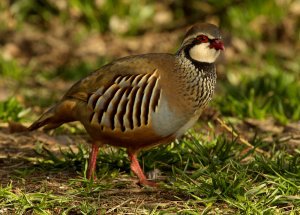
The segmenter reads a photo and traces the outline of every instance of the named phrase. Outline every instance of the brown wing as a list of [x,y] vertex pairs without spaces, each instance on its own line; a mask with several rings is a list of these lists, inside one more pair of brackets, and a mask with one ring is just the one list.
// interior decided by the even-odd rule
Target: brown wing
[[[82,122],[88,130],[94,128],[89,126],[90,122],[101,127],[110,129],[112,131],[118,128],[121,132],[127,130],[129,131],[140,126],[149,124],[151,111],[155,111],[161,94],[158,79],[164,76],[168,76],[166,72],[170,70],[175,63],[175,59],[173,55],[165,54],[146,54],[148,55],[132,56],[120,59],[105,66],[87,76],[73,85],[59,102],[48,111],[41,116],[29,129],[33,130],[46,125],[50,125],[50,128],[54,128],[64,123],[78,120]],[[99,135],[95,133],[94,136]],[[91,131],[90,134],[95,132]]]
[[150,121],[150,116],[151,112],[155,112],[160,98],[161,90],[158,83],[159,79],[157,69],[153,73],[133,75],[117,76],[111,85],[105,88],[101,87],[89,96],[87,102],[88,107],[93,110],[89,122],[91,126],[99,126],[102,130],[106,129],[111,130],[120,130],[124,132],[129,130],[133,130],[139,127],[148,125]]

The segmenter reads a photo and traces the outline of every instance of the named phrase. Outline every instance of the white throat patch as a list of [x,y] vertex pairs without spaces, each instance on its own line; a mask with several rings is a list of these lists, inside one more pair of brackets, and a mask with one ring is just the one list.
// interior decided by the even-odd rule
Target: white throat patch
[[189,54],[191,58],[197,61],[202,62],[211,63],[215,62],[215,61],[219,55],[220,54],[220,50],[216,50],[213,48],[209,48],[209,43],[202,43],[197,45],[196,45],[190,49]]

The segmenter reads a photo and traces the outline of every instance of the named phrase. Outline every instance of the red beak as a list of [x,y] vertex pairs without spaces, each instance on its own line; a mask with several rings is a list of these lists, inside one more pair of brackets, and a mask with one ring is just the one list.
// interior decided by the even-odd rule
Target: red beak
[[225,50],[225,48],[223,42],[219,39],[213,39],[215,40],[211,41],[210,46],[210,48],[213,48],[217,50]]

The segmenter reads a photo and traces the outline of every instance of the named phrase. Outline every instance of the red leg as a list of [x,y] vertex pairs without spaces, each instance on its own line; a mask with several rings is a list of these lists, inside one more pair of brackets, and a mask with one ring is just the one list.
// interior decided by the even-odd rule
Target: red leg
[[96,165],[97,155],[99,150],[99,146],[95,143],[94,144],[93,142],[92,147],[89,157],[89,160],[87,172],[87,179],[92,179],[90,178],[95,176],[94,173]]
[[148,181],[141,168],[137,159],[137,152],[133,152],[129,150],[128,151],[128,155],[131,162],[131,163],[130,167],[132,171],[139,179],[139,184],[153,187],[157,187],[157,184],[154,182]]

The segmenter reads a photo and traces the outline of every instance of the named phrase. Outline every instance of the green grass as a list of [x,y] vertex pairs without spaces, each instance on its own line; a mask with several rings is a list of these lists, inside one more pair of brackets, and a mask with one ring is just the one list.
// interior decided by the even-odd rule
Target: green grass
[[[297,121],[300,117],[300,107],[299,103],[300,93],[299,89],[300,87],[299,77],[294,73],[289,73],[285,70],[273,64],[265,65],[265,67],[260,69],[260,74],[254,73],[258,68],[248,68],[249,72],[256,75],[240,75],[240,80],[236,84],[228,82],[221,83],[221,93],[217,96],[215,101],[218,108],[221,112],[223,116],[233,116],[241,118],[239,119],[249,118],[264,119],[270,117],[282,123],[287,123],[291,121]],[[229,69],[228,73],[232,72],[241,71],[244,69],[239,66],[230,68]]]
[[[226,12],[222,14],[222,19],[223,24],[227,26],[231,31],[234,35],[241,37],[249,41],[262,38],[267,35],[264,35],[263,26],[268,22],[268,27],[273,28],[282,21],[288,10],[287,9],[289,5],[288,1],[284,1],[279,5],[276,1],[270,0],[265,1],[255,0],[247,0],[240,4],[234,4],[233,1],[223,1],[227,3]],[[275,35],[273,35],[267,40],[271,41],[275,39]]]
[[67,197],[61,196],[53,195],[49,192],[44,192],[25,193],[21,191],[17,193],[13,191],[13,187],[11,183],[5,187],[0,187],[0,208],[1,206],[0,212],[3,214],[8,214],[12,213],[17,214],[23,214],[29,211],[35,214],[50,214],[48,210],[50,208],[54,208],[55,206],[68,203],[70,201]]
[[191,173],[175,168],[176,180],[171,187],[177,191],[180,190],[184,193],[205,204],[213,205],[220,201],[224,201],[231,207],[235,208],[240,214],[262,214],[267,213],[272,214],[286,211],[285,207],[295,211],[300,209],[300,198],[299,194],[300,182],[300,154],[296,152],[293,156],[282,151],[278,152],[274,151],[271,158],[265,158],[256,154],[250,161],[245,163],[241,162],[241,158],[232,155],[236,148],[233,142],[229,143],[221,139],[215,147],[210,149],[202,146],[197,140],[190,144],[193,149],[198,148],[194,152],[193,160],[198,159],[199,168]]
[[19,81],[23,78],[24,78],[24,75],[28,75],[30,72],[30,70],[29,69],[25,69],[22,67],[20,65],[16,60],[7,60],[3,59],[0,55],[0,74],[2,77],[6,77],[11,79]]
[[[15,14],[19,27],[23,27],[23,23],[26,22],[41,26],[46,29],[52,18],[58,18],[59,22],[66,25],[71,21],[76,22],[88,30],[95,30],[103,32],[111,30],[121,34],[136,34],[142,30],[145,30],[146,26],[152,23],[151,19],[154,14],[154,1],[123,1],[121,0],[105,1],[100,2],[87,0],[88,1],[71,0],[61,4],[47,0],[43,1],[27,0],[22,0],[11,3],[11,11],[14,16]],[[112,13],[115,20],[123,26],[122,30],[117,27],[112,27],[111,23]]]
[[[70,20],[89,30],[96,30],[102,32],[112,31],[120,34],[131,35],[135,35],[145,31],[147,28],[156,29],[160,28],[155,22],[154,18],[159,4],[152,0],[137,1],[137,0],[128,1],[120,0],[107,1],[107,0],[97,2],[89,0],[85,1],[75,0],[71,0],[61,4],[50,1],[21,0],[10,3],[6,3],[0,9],[5,10],[9,4],[11,13],[15,16],[19,27],[23,27],[23,23],[26,22],[41,26],[46,30],[52,19],[56,19],[62,24],[68,24]],[[268,20],[271,27],[279,23],[286,14],[290,3],[286,2],[278,3],[272,0],[258,1],[249,0],[237,3],[233,0],[224,1],[220,2],[212,0],[202,3],[190,0],[186,3],[180,2],[181,1],[165,3],[166,8],[174,13],[174,24],[169,25],[180,25],[187,20],[194,22],[201,20],[208,14],[213,16],[216,12],[220,18],[221,24],[231,30],[234,34],[250,40],[254,38],[262,38],[263,32],[259,30],[260,24],[264,24],[264,20]],[[119,22],[119,27],[113,27],[115,22]],[[207,7],[214,9],[207,10]]]
[[[75,152],[70,148],[69,150],[61,151],[61,155],[60,157],[55,154],[48,149],[40,145],[36,149],[36,154],[43,158],[37,160],[37,167],[46,170],[60,171],[63,169],[72,169],[76,171],[81,172],[82,176],[85,176],[87,166],[88,158],[88,151],[85,147],[81,146],[78,147],[77,152]],[[99,157],[97,161],[100,168],[97,172],[100,178],[101,176],[109,174],[112,178],[118,175],[118,171],[125,171],[129,172],[129,163],[127,159],[127,153],[123,150],[114,150],[110,147],[109,150],[100,150],[98,157]]]
[[[300,153],[296,150],[291,154],[276,149],[276,146],[270,146],[271,157],[267,158],[254,153],[253,150],[241,156],[240,152],[244,147],[234,140],[230,140],[222,136],[215,137],[217,141],[207,141],[191,132],[187,137],[170,145],[159,147],[142,153],[140,159],[146,171],[155,168],[160,169],[167,178],[164,182],[160,182],[162,192],[172,192],[172,195],[177,196],[179,202],[185,202],[183,212],[190,214],[197,214],[197,207],[200,205],[205,208],[206,213],[216,211],[220,205],[226,205],[223,211],[228,210],[235,214],[265,214],[298,213],[300,209]],[[129,174],[129,164],[125,151],[106,149],[101,151],[98,156],[97,169],[98,180],[95,182],[84,179],[84,171],[86,170],[88,151],[81,145],[75,152],[71,149],[62,151],[59,155],[53,153],[43,147],[38,150],[40,158],[32,160],[34,164],[31,172],[22,175],[22,168],[14,174],[18,179],[22,178],[24,185],[46,171],[52,175],[65,171],[77,171],[79,175],[75,178],[71,178],[62,181],[61,185],[67,189],[62,193],[55,189],[47,188],[46,183],[38,186],[38,192],[29,192],[21,188],[15,191],[13,182],[0,188],[0,205],[3,210],[21,213],[28,212],[49,214],[50,211],[58,211],[62,213],[72,212],[94,214],[105,209],[100,205],[101,199],[95,198],[105,191],[117,189],[124,190],[132,181],[123,182],[116,180],[124,177],[124,173]],[[147,213],[159,214],[173,210],[166,208],[164,209],[150,209]],[[257,140],[252,140],[259,144],[265,144]]]
[[0,120],[4,122],[12,121],[17,122],[18,122],[25,118],[26,114],[27,116],[31,110],[28,108],[25,109],[21,103],[17,101],[18,100],[14,97],[11,97],[4,101],[0,101]]

